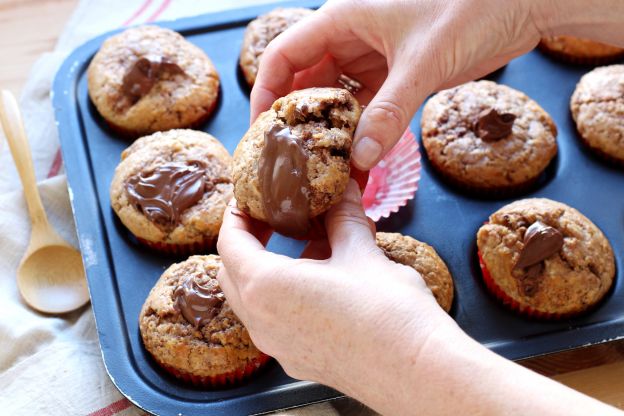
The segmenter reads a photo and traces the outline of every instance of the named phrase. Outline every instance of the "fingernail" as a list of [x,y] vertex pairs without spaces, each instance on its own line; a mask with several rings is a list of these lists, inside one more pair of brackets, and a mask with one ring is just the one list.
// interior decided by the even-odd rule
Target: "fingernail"
[[369,137],[363,137],[355,144],[352,157],[357,167],[361,169],[368,170],[375,166],[381,155],[383,148],[379,142]]

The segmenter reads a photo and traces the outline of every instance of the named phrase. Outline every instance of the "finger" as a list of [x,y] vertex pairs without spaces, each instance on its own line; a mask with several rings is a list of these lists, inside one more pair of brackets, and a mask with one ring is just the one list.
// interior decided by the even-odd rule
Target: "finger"
[[[276,99],[287,94],[291,91],[295,74],[300,71],[312,66],[321,61],[328,50],[328,44],[332,35],[332,21],[323,13],[318,11],[292,26],[272,41],[263,52],[255,83],[251,93],[251,122],[253,122],[260,113],[267,110]],[[301,47],[301,39],[306,39],[306,47]]]
[[297,73],[293,83],[293,89],[296,90],[313,87],[332,87],[337,86],[337,80],[341,72],[334,59],[330,55],[326,55],[320,62],[311,67]]
[[373,233],[371,230],[369,222],[364,212],[361,201],[361,192],[355,180],[351,179],[340,203],[333,207],[328,213],[326,217],[326,224],[328,239],[332,253],[332,259],[336,258],[343,259],[352,257],[353,253],[369,253],[377,251]]
[[390,71],[387,78],[373,99],[368,105],[363,113],[355,133],[353,153],[353,163],[362,170],[368,170],[375,166],[382,157],[394,146],[408,126],[410,121],[417,109],[428,93],[429,89],[419,81],[418,77],[422,75],[426,79],[425,74],[420,74],[414,69],[413,64],[396,63]]
[[232,198],[228,204],[228,209],[231,214],[240,218],[244,220],[248,230],[265,248],[269,240],[273,233],[273,231],[268,224],[262,221],[257,220],[251,217],[247,214],[238,208],[235,198]]
[[283,260],[282,256],[267,252],[264,245],[271,233],[254,227],[249,217],[240,214],[235,207],[228,206],[225,211],[217,245],[217,249],[222,259],[224,266],[228,271],[231,278],[239,286],[255,274],[259,266],[264,264],[279,265]]
[[241,301],[239,289],[235,281],[228,273],[225,267],[221,267],[217,275],[217,279],[222,290],[228,302],[238,317],[245,323],[247,322],[247,312],[244,303]]

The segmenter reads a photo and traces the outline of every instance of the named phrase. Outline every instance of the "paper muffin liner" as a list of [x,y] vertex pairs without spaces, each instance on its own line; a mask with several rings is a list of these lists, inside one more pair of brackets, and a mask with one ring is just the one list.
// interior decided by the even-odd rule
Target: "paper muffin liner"
[[213,376],[198,376],[180,370],[156,360],[160,366],[173,376],[185,382],[201,388],[217,388],[232,387],[240,384],[247,380],[254,374],[264,367],[271,357],[265,354],[261,353],[261,355],[247,363],[245,366],[230,372]]
[[207,253],[214,249],[216,244],[217,238],[207,238],[202,241],[188,244],[172,244],[160,242],[149,241],[135,236],[139,243],[153,250],[173,255],[185,256],[188,255]]
[[[127,140],[131,140],[133,141],[141,137],[155,133],[156,132],[140,134],[134,131],[126,129],[102,117],[109,129],[118,136]],[[187,126],[179,126],[167,130],[182,129],[196,129],[202,126],[213,114],[216,108],[220,98],[218,94],[214,101],[210,106],[205,114],[199,119]],[[166,129],[161,131],[167,131]]]
[[485,264],[480,251],[478,251],[478,258],[483,280],[489,292],[507,307],[513,311],[523,316],[534,319],[541,320],[559,320],[574,317],[582,314],[590,310],[577,311],[566,313],[553,313],[540,311],[526,305],[522,305],[505,293],[499,285],[495,282]]
[[418,188],[421,166],[421,157],[415,135],[408,128],[392,150],[369,172],[368,182],[362,198],[362,202],[367,216],[375,222],[382,218],[386,218],[407,204],[409,200],[413,199]]
[[568,53],[552,49],[541,41],[538,45],[539,50],[547,55],[566,63],[581,65],[588,65],[599,66],[614,63],[624,58],[624,52],[597,57],[581,57]]

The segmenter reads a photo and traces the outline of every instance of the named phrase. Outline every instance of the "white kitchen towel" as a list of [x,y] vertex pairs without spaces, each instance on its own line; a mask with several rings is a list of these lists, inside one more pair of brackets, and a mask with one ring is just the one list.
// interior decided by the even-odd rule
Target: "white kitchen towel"
[[[0,324],[0,414],[15,415],[93,415],[100,416],[123,415],[143,415],[143,411],[135,407],[118,392],[106,374],[101,358],[93,316],[90,306],[61,317],[51,317],[34,312],[21,301],[15,282],[16,269],[29,241],[30,226],[20,184],[7,146],[2,146],[0,157],[0,230],[0,301],[2,308]],[[20,100],[31,145],[36,173],[45,208],[53,224],[64,238],[76,246],[76,238],[67,191],[58,149],[59,143],[50,98],[50,87],[57,69],[68,54],[76,47],[98,34],[119,27],[206,13],[225,9],[265,3],[272,0],[239,0],[221,1],[203,0],[81,0],[62,34],[54,51],[44,55],[35,63]],[[325,403],[279,413],[283,415],[347,415],[371,414],[368,410],[353,401],[343,400],[331,403]]]

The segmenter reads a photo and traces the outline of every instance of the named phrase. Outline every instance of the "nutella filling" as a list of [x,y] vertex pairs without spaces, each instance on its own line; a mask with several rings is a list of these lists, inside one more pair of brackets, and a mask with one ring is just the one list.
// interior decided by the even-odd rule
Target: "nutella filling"
[[205,286],[198,283],[194,277],[190,277],[174,289],[173,296],[175,310],[182,314],[183,317],[197,328],[208,322],[218,314],[225,300],[224,295],[216,282],[212,280]]
[[281,234],[293,237],[302,237],[307,233],[310,227],[309,216],[309,184],[307,176],[307,156],[303,149],[301,140],[292,134],[289,128],[273,125],[264,135],[264,146],[259,160],[258,173],[262,195],[262,200],[267,221],[271,227]]
[[144,96],[148,94],[153,87],[162,77],[166,73],[172,75],[185,73],[180,66],[164,57],[159,57],[151,59],[147,57],[141,57],[136,61],[124,76],[122,86],[122,92],[129,98],[132,103],[136,103]]
[[133,176],[126,182],[126,189],[129,201],[151,221],[167,225],[173,225],[179,222],[181,214],[187,209],[193,206],[208,192],[213,192],[214,184],[206,178],[204,166],[198,162],[181,163],[177,162],[171,162],[158,167],[154,171]]
[[491,142],[500,140],[510,135],[512,131],[513,124],[516,118],[515,114],[507,113],[500,113],[494,109],[486,109],[479,114],[477,122],[475,124],[475,131],[478,137],[487,142]]
[[[538,264],[547,258],[561,250],[563,246],[563,236],[561,232],[554,228],[537,221],[527,228],[524,237],[524,244],[518,260],[515,266],[516,269],[525,268]],[[535,270],[530,270],[531,274],[535,274]]]

